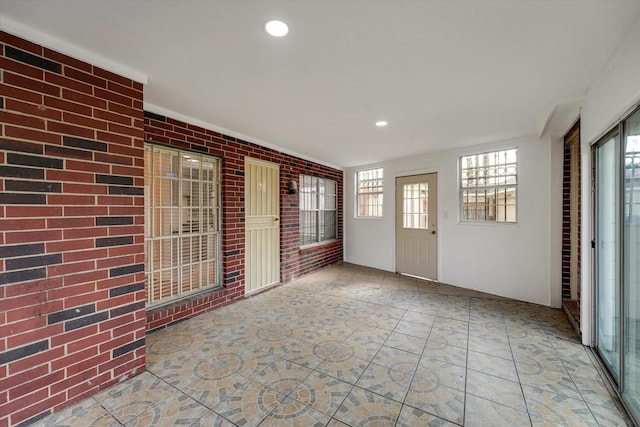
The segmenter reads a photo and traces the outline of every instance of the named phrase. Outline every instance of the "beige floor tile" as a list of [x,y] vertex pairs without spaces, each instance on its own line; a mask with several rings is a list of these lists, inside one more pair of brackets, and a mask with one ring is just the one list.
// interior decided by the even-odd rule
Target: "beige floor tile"
[[[353,351],[355,356],[363,360],[371,361],[379,352],[382,346],[382,343],[378,341],[369,341],[361,338],[355,337],[347,337],[343,342],[343,344],[349,346]],[[337,361],[336,357],[332,357],[327,359],[328,360]]]
[[571,329],[562,311],[461,289],[344,263],[335,265],[290,283],[147,335],[147,371],[34,424],[38,426],[136,425],[249,426],[393,426],[530,426],[623,426],[629,422],[609,394],[591,358]]
[[586,402],[607,407],[616,406],[603,381],[599,379],[597,380],[574,376],[572,379],[582,397]]
[[391,330],[384,329],[378,328],[361,328],[353,331],[349,338],[357,338],[368,341],[374,342],[381,345],[385,342],[391,333]]
[[431,330],[431,326],[418,323],[409,322],[407,321],[401,320],[396,326],[393,331],[396,332],[424,339],[426,339],[429,337]]
[[220,401],[227,399],[238,391],[249,379],[245,377],[237,374],[232,374],[219,378],[215,378],[203,376],[192,381],[187,385],[179,388],[185,393],[192,397],[207,407],[212,408]]
[[402,404],[358,387],[355,387],[347,396],[333,417],[349,425],[375,426],[380,427],[387,426],[391,427],[395,426]]
[[208,412],[196,421],[188,427],[235,427],[235,425],[220,415],[212,411],[208,411]]
[[614,405],[613,406],[605,405],[603,406],[587,402],[587,405],[591,411],[600,427],[622,427],[624,426],[633,427],[633,423],[631,421],[619,408]]
[[438,360],[425,357],[422,357],[415,372],[414,381],[431,382],[435,382],[441,385],[463,391],[465,390],[465,381],[466,369],[463,367]]
[[471,395],[507,406],[522,412],[526,412],[526,406],[522,392],[520,383],[510,381],[472,370],[468,370],[466,378],[466,387],[467,399]]
[[324,427],[330,421],[330,417],[323,413],[313,409],[296,400],[290,398],[286,398],[260,423],[260,427],[296,427],[300,426],[317,427]]
[[489,340],[486,338],[477,337],[470,333],[468,344],[468,348],[469,350],[495,356],[505,359],[513,359],[513,355],[511,347],[508,342],[504,342]]
[[465,405],[465,419],[464,423],[466,426],[481,427],[511,427],[513,426],[522,427],[531,425],[528,413],[525,411],[517,410],[512,407],[507,406],[472,395],[467,395]]
[[423,353],[423,357],[432,358],[460,366],[466,367],[467,363],[467,350],[459,347],[451,346],[439,341],[427,341]]
[[219,402],[212,410],[221,415],[226,419],[237,425],[248,426],[256,426],[270,414],[272,410],[284,400],[286,396],[268,387],[254,381],[249,381],[243,385],[241,389],[224,401]]
[[280,359],[275,362],[253,376],[252,379],[281,393],[287,395],[293,391],[312,371],[309,369],[284,359]]
[[101,427],[115,427],[121,425],[115,418],[93,399],[85,399],[84,401],[35,423],[30,425],[33,427],[84,427],[90,426]]
[[336,361],[324,360],[315,370],[336,378],[351,384],[355,384],[370,362],[354,357],[343,360]]
[[405,397],[413,376],[410,374],[371,362],[356,383],[357,386],[382,396],[396,401],[402,403]]
[[406,335],[398,332],[392,332],[387,338],[383,345],[394,348],[404,351],[419,355],[423,352],[426,343],[426,339],[415,337],[410,335]]
[[346,396],[352,389],[353,385],[323,373],[319,372],[312,372],[289,396],[304,404],[328,415],[332,416],[343,401]]
[[468,351],[468,368],[508,380],[517,382],[518,378],[515,366],[513,361],[490,355],[473,351]]
[[206,407],[183,393],[177,392],[158,404],[149,405],[145,402],[135,403],[131,403],[132,407],[140,406],[149,408],[135,418],[127,423],[127,426],[138,427],[150,426],[161,427],[170,427],[179,424],[184,424],[191,425],[197,421],[209,411]]
[[332,418],[328,424],[327,423],[327,427],[350,427],[350,426],[336,419]]
[[465,395],[464,391],[458,390],[444,386],[435,381],[424,381],[419,377],[415,377],[408,391],[404,404],[432,414],[457,424],[462,424],[464,413],[464,405]]
[[423,313],[415,311],[408,310],[403,316],[401,320],[405,322],[409,322],[415,324],[419,324],[423,325],[427,327],[431,327],[435,320],[435,315],[430,315]]
[[396,426],[399,427],[422,427],[426,426],[431,427],[454,427],[458,424],[454,424],[428,413],[407,405],[403,405]]
[[[565,367],[554,351],[550,352],[537,353],[535,352],[522,352],[516,349],[513,353],[513,359],[518,363],[523,365],[530,365],[530,371],[534,372],[541,369],[548,370],[554,370],[562,372],[566,372]],[[524,371],[524,366],[522,368]]]
[[598,425],[587,405],[584,401],[568,397],[526,385],[522,387],[533,426],[568,426],[585,427]]
[[408,375],[413,375],[420,359],[420,356],[409,352],[397,349],[392,347],[382,346],[371,362],[393,369],[400,371]]
[[121,422],[128,422],[145,412],[157,410],[161,402],[166,400],[177,394],[182,394],[162,379],[146,372],[137,377],[130,383],[130,387],[124,388],[120,391],[109,395],[104,399],[99,402],[106,410]]
[[519,376],[520,382],[525,385],[536,387],[551,392],[559,394],[576,399],[583,399],[570,376],[565,372],[546,369],[516,362],[516,365]]
[[450,332],[452,333],[441,330],[433,330],[433,328],[429,336],[428,341],[433,341],[440,342],[445,344],[462,348],[466,349],[468,346],[468,333]]

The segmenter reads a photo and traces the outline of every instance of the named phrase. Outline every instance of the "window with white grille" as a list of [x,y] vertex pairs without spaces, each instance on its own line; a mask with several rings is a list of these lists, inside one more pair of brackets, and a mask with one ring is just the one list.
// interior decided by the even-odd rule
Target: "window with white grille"
[[300,245],[302,246],[329,240],[337,239],[337,182],[333,180],[305,175],[300,175],[299,198],[300,196]]
[[510,149],[460,157],[460,185],[461,221],[516,223],[517,217],[517,149]]
[[383,216],[383,168],[376,168],[356,172],[356,205],[357,207],[356,218],[378,218]]
[[153,145],[145,143],[145,254],[147,301],[148,306],[163,304],[207,288],[220,286],[220,230],[219,226],[220,210],[220,160],[212,157]]

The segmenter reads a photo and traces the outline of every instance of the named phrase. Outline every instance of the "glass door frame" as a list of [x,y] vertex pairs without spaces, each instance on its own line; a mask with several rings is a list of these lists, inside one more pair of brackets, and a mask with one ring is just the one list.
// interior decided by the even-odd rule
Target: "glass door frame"
[[[615,386],[622,391],[622,374],[623,370],[622,343],[623,329],[620,320],[618,320],[618,371],[610,364],[599,345],[599,317],[601,306],[599,296],[599,274],[600,252],[598,248],[600,230],[599,226],[600,222],[598,190],[598,179],[600,172],[597,151],[614,137],[618,138],[616,171],[614,170],[617,187],[617,213],[616,218],[617,222],[615,231],[617,239],[617,256],[615,268],[617,275],[617,281],[614,285],[617,289],[617,295],[621,296],[624,279],[623,265],[622,261],[624,252],[622,231],[624,208],[619,204],[623,200],[624,192],[623,178],[624,152],[622,148],[621,133],[622,122],[600,138],[591,148],[592,158],[592,188],[593,210],[593,239],[592,243],[594,263],[593,268],[594,288],[593,286],[594,320],[592,327],[593,347],[601,363],[606,367],[606,371]],[[620,297],[617,302],[619,319],[623,318],[622,298]]]
[[[621,402],[636,425],[640,425],[640,413],[638,406],[626,392],[627,372],[626,356],[625,352],[629,344],[626,338],[626,327],[627,313],[625,301],[628,296],[626,292],[626,271],[628,264],[626,260],[628,236],[626,234],[625,204],[626,178],[625,165],[628,134],[627,123],[632,117],[640,112],[640,105],[636,105],[629,113],[624,115],[617,124],[610,129],[591,146],[592,220],[592,276],[593,280],[592,293],[593,308],[591,329],[592,335],[592,347],[597,358]],[[617,213],[617,219],[618,223],[616,227],[618,251],[616,265],[618,276],[616,286],[619,297],[618,304],[619,316],[617,320],[619,333],[618,352],[618,361],[619,369],[616,374],[598,347],[599,340],[598,331],[599,327],[598,322],[599,314],[598,285],[599,262],[597,244],[599,236],[599,229],[597,182],[599,174],[597,152],[598,148],[610,141],[612,137],[617,134],[618,141],[617,166],[616,176],[618,188]]]

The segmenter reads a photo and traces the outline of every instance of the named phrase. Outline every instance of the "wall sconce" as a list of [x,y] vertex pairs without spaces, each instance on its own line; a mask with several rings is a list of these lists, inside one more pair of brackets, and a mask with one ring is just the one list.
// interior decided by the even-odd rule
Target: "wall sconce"
[[288,193],[291,194],[296,194],[298,190],[298,188],[297,181],[293,180],[290,180],[288,183]]

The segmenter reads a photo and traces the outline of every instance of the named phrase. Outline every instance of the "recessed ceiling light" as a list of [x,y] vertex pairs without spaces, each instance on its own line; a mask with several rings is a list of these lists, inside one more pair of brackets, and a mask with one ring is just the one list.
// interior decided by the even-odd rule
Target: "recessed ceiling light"
[[272,20],[265,23],[265,28],[266,32],[272,36],[277,37],[282,37],[288,34],[289,29],[287,24],[285,22],[278,20]]
[[383,120],[379,121],[378,121],[374,124],[378,127],[384,127],[388,125],[388,122]]

